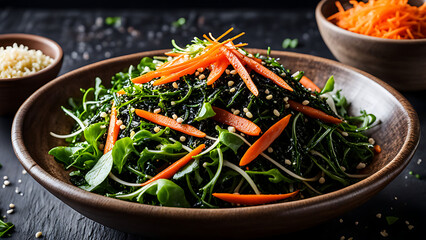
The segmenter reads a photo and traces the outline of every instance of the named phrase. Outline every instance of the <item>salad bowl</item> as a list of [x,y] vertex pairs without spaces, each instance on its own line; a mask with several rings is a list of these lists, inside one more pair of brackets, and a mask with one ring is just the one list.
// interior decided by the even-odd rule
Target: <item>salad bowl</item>
[[[335,76],[337,89],[341,89],[351,104],[351,111],[358,112],[363,109],[376,115],[381,124],[371,129],[369,133],[382,148],[382,152],[376,156],[371,164],[362,171],[370,176],[341,190],[309,198],[288,202],[246,207],[203,209],[164,207],[141,204],[110,198],[85,191],[71,184],[67,171],[47,153],[52,147],[64,144],[63,140],[51,137],[48,132],[68,132],[74,123],[59,108],[67,103],[68,97],[81,97],[80,88],[88,88],[94,84],[95,78],[110,79],[113,74],[138,63],[142,57],[163,55],[168,50],[159,50],[132,54],[92,64],[62,75],[35,92],[21,107],[15,117],[12,128],[12,142],[15,153],[23,166],[34,179],[59,199],[83,215],[106,226],[127,232],[156,237],[191,238],[209,232],[209,238],[222,237],[249,238],[281,234],[308,228],[338,216],[361,205],[381,190],[395,178],[410,161],[418,145],[420,128],[417,114],[407,100],[392,87],[369,74],[335,61],[308,55],[276,51],[272,51],[270,55],[276,58],[288,69],[295,71],[303,71],[321,87],[331,74]],[[259,49],[247,49],[251,52],[266,55],[267,51]]]

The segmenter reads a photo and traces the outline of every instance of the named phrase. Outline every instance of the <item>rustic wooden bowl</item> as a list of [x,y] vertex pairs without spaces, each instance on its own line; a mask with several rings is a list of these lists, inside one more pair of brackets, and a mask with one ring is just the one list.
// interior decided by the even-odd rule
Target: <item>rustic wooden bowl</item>
[[[403,91],[417,91],[426,89],[426,39],[406,40],[394,40],[368,36],[352,32],[341,28],[325,19],[338,11],[335,5],[335,0],[323,0],[317,5],[315,13],[317,24],[322,37],[324,41],[334,56],[341,62],[367,72],[385,81],[397,89]],[[350,8],[349,0],[339,0],[346,9]],[[410,3],[414,5],[420,6],[425,0],[410,1]]]
[[[84,191],[72,185],[67,174],[62,165],[57,163],[47,152],[53,147],[66,144],[62,141],[50,136],[48,132],[65,133],[69,132],[73,124],[72,120],[63,113],[59,106],[67,104],[68,96],[81,97],[80,88],[88,88],[94,86],[95,76],[107,81],[114,73],[123,70],[131,64],[136,65],[142,57],[164,54],[165,50],[134,54],[103,61],[89,65],[60,76],[37,91],[21,106],[14,119],[12,130],[12,140],[14,151],[24,167],[38,182],[54,195],[77,211],[91,219],[107,226],[124,231],[148,236],[182,238],[201,236],[210,238],[217,237],[255,237],[286,233],[306,228],[335,217],[362,204],[382,189],[398,175],[409,162],[418,145],[420,128],[417,115],[408,101],[399,93],[387,84],[368,74],[338,62],[318,57],[301,54],[276,51],[272,51],[272,56],[279,58],[283,64],[293,71],[303,70],[321,87],[332,73],[335,77],[338,89],[342,90],[352,104],[352,110],[358,114],[361,108],[375,114],[383,122],[370,133],[383,150],[366,170],[373,174],[364,180],[340,190],[319,196],[296,201],[258,206],[227,209],[189,209],[153,206],[119,200]],[[252,49],[249,51],[266,54],[266,50]]]
[[57,43],[50,39],[40,36],[29,34],[23,34],[20,33],[16,34],[0,34],[0,46],[4,47],[13,45],[15,42],[19,45],[22,44],[26,46],[30,49],[41,50],[46,55],[54,59],[52,64],[36,73],[23,77],[7,79],[0,78],[0,115],[13,115],[22,103],[33,93],[44,84],[57,77],[62,65],[63,57],[63,52],[61,47]]

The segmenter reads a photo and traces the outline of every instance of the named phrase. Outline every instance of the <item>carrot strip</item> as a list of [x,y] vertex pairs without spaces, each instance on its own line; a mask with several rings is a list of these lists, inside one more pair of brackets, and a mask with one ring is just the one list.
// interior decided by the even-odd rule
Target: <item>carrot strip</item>
[[339,1],[334,2],[339,11],[328,18],[328,20],[333,22],[338,26],[342,28],[353,32],[370,36],[392,39],[417,39],[424,38],[426,34],[426,28],[424,25],[426,14],[426,2],[422,5],[418,7],[408,3],[408,0],[371,0],[366,3],[362,1],[350,1],[348,2],[354,6],[346,10],[344,9]]
[[288,101],[290,108],[294,110],[302,113],[312,118],[315,118],[323,121],[324,122],[336,124],[339,124],[343,121],[341,119],[334,117],[314,108],[307,106],[291,100]]
[[257,205],[264,204],[281,200],[296,196],[298,194],[299,190],[293,191],[295,192],[284,194],[246,194],[224,193],[213,193],[212,195],[215,197],[230,203],[246,205]]
[[227,68],[229,64],[229,61],[225,58],[223,58],[215,62],[211,65],[212,67],[212,69],[207,79],[207,85],[210,85],[214,83],[223,73]]
[[120,126],[116,123],[117,121],[117,111],[115,107],[116,106],[112,106],[110,117],[110,121],[108,130],[106,142],[104,148],[104,155],[112,149],[118,137]]
[[237,56],[225,47],[222,47],[221,50],[222,52],[226,57],[230,63],[238,73],[245,83],[247,87],[253,94],[253,95],[258,96],[259,92],[246,69],[238,58]]
[[161,79],[156,80],[153,84],[155,86],[172,82],[179,80],[182,77],[186,75],[194,73],[198,68],[205,68],[207,67],[214,62],[221,56],[220,52],[215,53],[209,55],[211,56],[208,56],[203,59],[202,59],[188,67],[178,72],[173,73],[168,76],[160,78]]
[[189,135],[202,138],[206,136],[206,134],[205,133],[190,125],[186,124],[182,124],[171,118],[162,115],[149,112],[144,110],[138,109],[136,109],[135,112],[138,116],[143,118],[156,124],[164,126]]
[[315,91],[319,93],[320,91],[321,93],[321,88],[318,87],[315,83],[305,76],[303,76],[300,80],[299,82],[306,88],[311,90],[311,91],[315,92]]
[[229,112],[220,108],[212,106],[213,111],[217,114],[211,118],[218,122],[235,127],[235,129],[245,134],[252,136],[257,136],[260,134],[261,130],[256,124],[249,120],[236,115]]
[[271,145],[274,140],[279,136],[288,124],[291,117],[291,114],[289,114],[283,118],[270,127],[252,146],[248,149],[241,159],[239,164],[240,166],[244,166],[248,164],[254,160],[256,158]]
[[116,93],[116,94],[121,95],[125,94],[127,93],[123,90],[125,89],[122,89],[117,92]]
[[265,67],[260,63],[257,61],[242,54],[235,49],[231,49],[232,52],[240,58],[244,62],[253,70],[258,73],[269,79],[279,86],[290,91],[293,91],[293,89],[280,77]]
[[147,181],[141,184],[141,186],[144,186],[155,181],[159,179],[169,179],[190,161],[192,160],[194,155],[195,156],[197,155],[205,148],[205,144],[201,144],[196,148],[186,155],[172,164],[168,167]]

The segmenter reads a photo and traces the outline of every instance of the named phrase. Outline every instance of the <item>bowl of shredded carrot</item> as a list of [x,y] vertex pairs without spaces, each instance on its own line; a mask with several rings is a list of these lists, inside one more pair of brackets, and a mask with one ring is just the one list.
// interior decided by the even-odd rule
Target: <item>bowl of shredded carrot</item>
[[321,0],[316,9],[316,18],[319,30],[324,41],[336,59],[344,63],[368,72],[384,80],[391,85],[401,91],[426,90],[426,63],[425,59],[426,53],[426,0],[370,0],[366,1],[344,0]]

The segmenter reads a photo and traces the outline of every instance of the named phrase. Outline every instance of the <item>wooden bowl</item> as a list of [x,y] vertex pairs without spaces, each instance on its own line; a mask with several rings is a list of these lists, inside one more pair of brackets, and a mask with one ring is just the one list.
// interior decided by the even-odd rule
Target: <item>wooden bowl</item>
[[[137,65],[141,58],[147,56],[162,55],[165,50],[133,54],[103,61],[89,65],[65,74],[47,84],[36,92],[24,103],[15,116],[12,128],[12,142],[15,153],[28,173],[51,193],[80,213],[102,224],[122,231],[140,234],[147,236],[182,238],[200,236],[212,238],[217,237],[258,237],[284,233],[306,228],[335,217],[362,204],[382,189],[398,175],[409,162],[418,145],[420,129],[417,115],[408,101],[398,92],[382,81],[366,73],[332,60],[301,54],[276,51],[272,51],[271,55],[280,59],[283,64],[293,71],[302,70],[322,87],[331,74],[335,76],[337,89],[341,89],[351,103],[353,112],[359,113],[360,108],[376,115],[383,122],[370,133],[383,150],[367,169],[373,175],[355,184],[334,192],[302,200],[258,206],[223,209],[187,209],[147,205],[110,198],[81,190],[70,183],[68,173],[47,153],[52,147],[66,144],[61,140],[51,137],[48,132],[65,133],[69,132],[73,124],[72,120],[63,113],[59,106],[66,106],[68,97],[81,97],[80,88],[94,87],[95,77],[99,77],[106,82],[117,72],[123,70],[132,64]],[[266,50],[250,49],[251,52],[266,54]]]
[[[385,81],[397,89],[403,91],[417,91],[426,89],[426,39],[406,40],[394,40],[368,36],[352,32],[339,27],[326,19],[338,11],[335,5],[335,0],[323,0],[317,5],[315,13],[317,24],[322,37],[324,41],[336,59],[343,63],[357,68],[367,72]],[[349,0],[339,0],[346,9],[350,8]],[[416,1],[409,1],[418,6],[426,0],[418,0]]]
[[46,55],[54,59],[53,63],[47,67],[37,72],[24,77],[3,79],[5,78],[0,78],[0,115],[13,115],[22,103],[33,93],[39,88],[46,83],[57,77],[58,74],[62,65],[63,57],[63,52],[61,47],[54,41],[44,37],[30,34],[0,34],[0,46],[6,47],[7,46],[12,46],[15,42],[19,45],[22,44],[26,46],[30,49],[41,50]]

